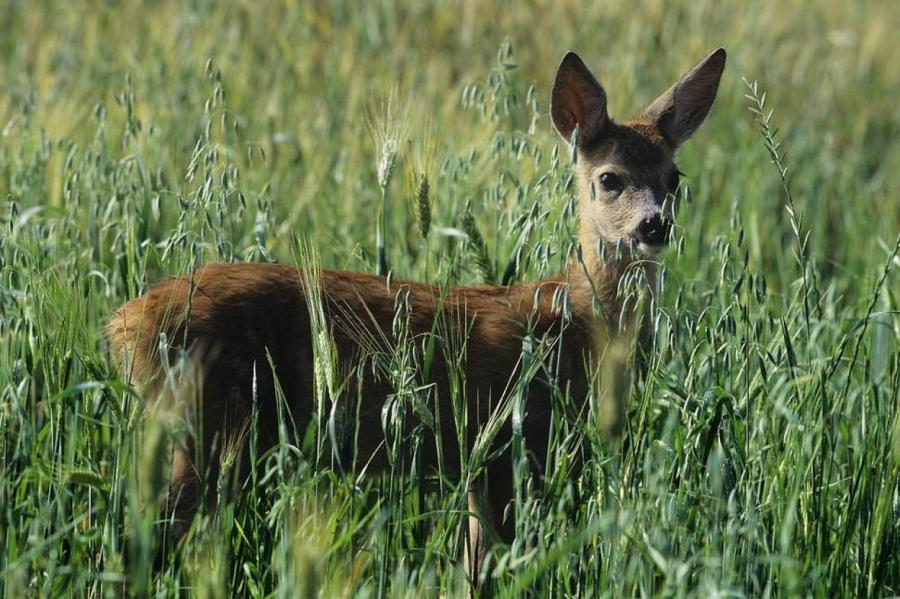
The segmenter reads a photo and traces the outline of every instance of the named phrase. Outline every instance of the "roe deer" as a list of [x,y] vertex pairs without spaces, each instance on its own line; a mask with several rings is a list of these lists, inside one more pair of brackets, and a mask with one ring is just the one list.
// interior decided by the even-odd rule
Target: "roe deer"
[[[241,439],[252,410],[256,405],[259,454],[278,442],[276,384],[299,431],[304,431],[316,414],[312,301],[308,301],[312,286],[320,299],[317,310],[333,340],[336,362],[345,366],[359,360],[358,329],[389,344],[399,343],[392,328],[399,293],[410,298],[407,316],[411,336],[434,336],[438,345],[447,341],[434,333],[437,318],[466,338],[464,394],[471,421],[484,423],[491,417],[520,368],[524,335],[557,340],[558,385],[567,389],[574,413],[583,411],[610,340],[629,337],[646,350],[652,340],[641,312],[647,304],[625,301],[619,289],[624,274],[634,269],[652,269],[652,258],[667,244],[672,226],[672,201],[680,180],[673,158],[676,148],[702,124],[712,106],[727,56],[721,47],[703,60],[634,119],[619,125],[608,116],[605,91],[575,52],[566,53],[558,69],[551,97],[551,119],[562,139],[575,145],[575,176],[579,198],[579,252],[568,268],[552,279],[512,286],[460,286],[449,289],[354,272],[318,270],[312,273],[293,266],[253,263],[208,265],[186,276],[166,280],[118,309],[105,329],[116,366],[151,398],[158,394],[164,374],[163,363],[184,349],[203,376],[197,412],[202,432],[174,448],[170,489],[160,508],[171,520],[170,541],[182,537],[201,501],[215,501],[211,493],[203,497],[197,455],[216,468],[225,443]],[[499,518],[513,497],[511,458],[508,449],[486,467],[485,476],[469,490],[470,530],[464,549],[473,574],[484,557],[485,527],[507,543],[514,537],[513,518]],[[393,388],[368,367],[351,392],[359,401],[355,452],[373,473],[386,466],[381,411]],[[429,375],[439,431],[431,431],[423,449],[426,462],[436,460],[435,438],[441,439],[446,470],[460,473],[460,444],[472,445],[478,426],[458,438],[450,408],[449,368],[442,352],[436,350]],[[523,439],[538,471],[547,453],[547,425],[552,407],[546,382],[535,379],[526,386]],[[500,426],[493,447],[499,447],[512,435],[509,417]],[[171,344],[161,352],[161,338]],[[654,281],[652,271],[640,280]],[[559,310],[561,296],[568,309]]]

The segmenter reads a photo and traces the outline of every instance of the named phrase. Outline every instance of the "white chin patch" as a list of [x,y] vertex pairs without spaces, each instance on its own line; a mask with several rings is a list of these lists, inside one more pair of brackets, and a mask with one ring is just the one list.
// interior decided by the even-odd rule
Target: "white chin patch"
[[639,251],[643,254],[652,257],[658,255],[661,251],[665,249],[665,245],[651,245],[641,242],[640,241],[637,245]]

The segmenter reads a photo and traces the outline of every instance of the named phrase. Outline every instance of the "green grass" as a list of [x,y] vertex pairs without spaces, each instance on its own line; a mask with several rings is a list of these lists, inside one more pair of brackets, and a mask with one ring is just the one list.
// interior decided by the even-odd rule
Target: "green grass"
[[[198,0],[188,3],[9,3],[1,9],[0,93],[0,578],[4,595],[175,594],[188,588],[200,595],[440,595],[465,592],[459,541],[466,499],[459,481],[417,474],[414,443],[390,430],[397,465],[385,478],[356,480],[316,464],[314,438],[303,453],[284,445],[257,460],[259,485],[236,492],[225,482],[219,518],[201,513],[189,544],[156,575],[151,571],[153,499],[165,483],[165,424],[142,412],[141,399],[112,370],[100,331],[111,310],[164,277],[212,261],[295,261],[297,246],[312,248],[323,266],[376,272],[376,221],[383,223],[385,261],[396,276],[437,282],[522,281],[555,274],[572,254],[575,223],[568,152],[555,136],[547,114],[550,80],[565,49],[577,49],[607,88],[613,117],[629,117],[718,44],[729,49],[729,62],[711,118],[679,155],[692,198],[678,213],[678,243],[664,256],[663,291],[655,311],[658,342],[647,373],[628,397],[628,425],[620,441],[608,442],[588,424],[577,431],[554,419],[553,476],[540,497],[520,498],[517,542],[492,562],[495,589],[503,595],[876,596],[900,594],[900,213],[900,52],[894,38],[900,11],[893,0],[812,2],[652,1],[639,8],[633,2],[431,3],[215,3]],[[413,352],[392,356],[388,368],[412,406],[422,398],[414,379],[422,366]],[[581,432],[592,456],[578,478],[566,479],[563,441]],[[386,135],[398,142],[390,177],[382,165]]]

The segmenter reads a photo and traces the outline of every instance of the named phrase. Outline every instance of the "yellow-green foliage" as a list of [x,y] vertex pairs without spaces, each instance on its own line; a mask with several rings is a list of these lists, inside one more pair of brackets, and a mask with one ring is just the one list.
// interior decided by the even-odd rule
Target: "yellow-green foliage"
[[[187,546],[153,573],[154,529],[143,507],[158,486],[160,449],[180,436],[146,424],[139,396],[110,368],[100,330],[110,310],[162,278],[215,260],[293,261],[296,244],[314,248],[321,267],[375,271],[375,218],[384,197],[384,247],[393,276],[443,283],[526,280],[553,274],[574,254],[575,213],[568,152],[547,118],[550,81],[565,50],[577,50],[606,86],[613,118],[629,118],[717,45],[728,48],[728,66],[710,119],[680,153],[689,195],[678,211],[677,241],[663,259],[661,296],[653,309],[657,346],[625,402],[627,424],[621,441],[611,442],[588,423],[576,430],[554,416],[550,475],[541,494],[528,495],[528,461],[522,460],[518,543],[496,554],[492,571],[498,594],[578,595],[888,595],[900,593],[900,464],[897,460],[900,374],[897,237],[900,232],[900,46],[896,39],[900,12],[896,0],[753,0],[361,2],[132,2],[5,2],[0,39],[0,584],[7,595],[173,593],[185,584],[204,594],[441,595],[464,592],[459,535],[466,490],[453,478],[415,473],[415,440],[385,479],[353,480],[308,458],[308,444],[257,457],[256,486],[228,490],[228,481],[211,481],[225,498],[218,518],[200,514]],[[569,478],[572,441],[581,437],[592,454],[580,476]],[[392,134],[392,177],[378,174],[385,136]],[[405,381],[406,388],[427,398],[427,381]],[[430,360],[425,351],[410,351],[391,360]],[[419,364],[394,367],[405,376]]]

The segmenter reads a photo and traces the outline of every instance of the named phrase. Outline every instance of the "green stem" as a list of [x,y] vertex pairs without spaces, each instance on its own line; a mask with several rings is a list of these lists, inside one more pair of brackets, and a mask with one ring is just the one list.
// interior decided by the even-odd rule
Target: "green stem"
[[382,187],[379,208],[376,223],[376,261],[377,275],[386,276],[388,272],[388,266],[386,258],[384,237],[386,206],[386,187]]

